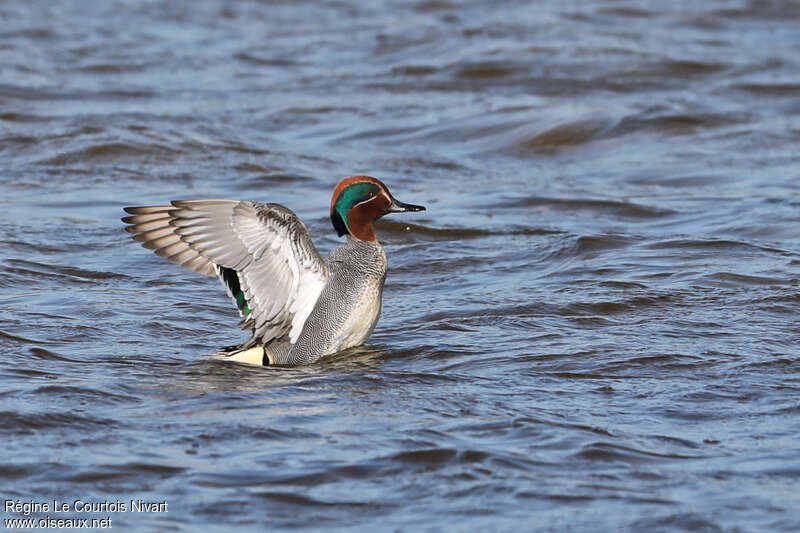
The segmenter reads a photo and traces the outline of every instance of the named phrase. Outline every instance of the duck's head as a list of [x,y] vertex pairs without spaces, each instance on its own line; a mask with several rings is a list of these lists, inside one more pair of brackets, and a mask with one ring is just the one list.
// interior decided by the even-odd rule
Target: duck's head
[[373,224],[376,220],[389,213],[412,211],[424,211],[425,207],[416,205],[406,204],[393,198],[387,187],[378,179],[368,176],[353,176],[341,180],[334,190],[331,202],[331,209],[330,214],[332,223],[339,236],[347,234],[363,241],[376,242]]

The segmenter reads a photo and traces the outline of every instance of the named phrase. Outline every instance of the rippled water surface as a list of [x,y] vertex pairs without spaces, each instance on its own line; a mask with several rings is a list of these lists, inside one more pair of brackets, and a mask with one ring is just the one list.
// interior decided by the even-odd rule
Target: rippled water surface
[[[167,513],[93,513],[126,532],[294,528],[349,530],[796,531],[800,528],[800,44],[800,3],[791,1],[641,2],[207,2],[4,2],[0,9],[0,498],[26,501],[167,501]],[[324,254],[339,243],[326,216],[331,190],[339,178],[359,172],[378,176],[404,201],[427,205],[427,212],[387,217],[378,228],[390,261],[382,318],[369,344],[309,367],[279,370],[218,362],[204,356],[243,339],[235,310],[218,283],[183,270],[137,246],[121,228],[122,207],[198,197],[225,197],[280,202],[298,212]],[[4,509],[3,519],[24,516]]]

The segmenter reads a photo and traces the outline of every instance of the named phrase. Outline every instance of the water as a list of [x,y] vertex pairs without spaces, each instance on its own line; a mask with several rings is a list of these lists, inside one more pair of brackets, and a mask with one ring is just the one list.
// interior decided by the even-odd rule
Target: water
[[[207,2],[8,2],[0,6],[0,341],[0,497],[25,502],[125,502],[127,512],[65,513],[64,517],[111,518],[112,527],[127,531],[319,530],[790,531],[800,530],[800,362],[798,358],[800,281],[800,51],[798,2],[446,2]],[[382,319],[368,345],[307,368],[280,370],[219,363],[203,356],[244,339],[235,310],[219,284],[176,267],[136,245],[122,229],[122,207],[197,197],[227,197],[281,202],[298,212],[324,254],[339,243],[326,216],[331,189],[340,178],[360,172],[377,176],[403,201],[427,205],[428,212],[388,217],[378,227],[390,261]],[[129,500],[167,501],[167,513],[133,513]],[[25,517],[4,508],[3,519]]]

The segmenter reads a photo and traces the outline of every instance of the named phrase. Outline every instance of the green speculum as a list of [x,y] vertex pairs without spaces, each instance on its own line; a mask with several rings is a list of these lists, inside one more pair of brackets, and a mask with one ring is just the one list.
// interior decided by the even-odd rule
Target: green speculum
[[238,274],[235,270],[223,267],[219,267],[219,273],[225,285],[228,289],[230,294],[234,297],[237,307],[243,314],[245,316],[249,315],[251,311],[246,300],[245,293],[241,289]]
[[249,315],[251,311],[248,305],[243,291],[240,291],[236,297],[237,306],[245,316]]

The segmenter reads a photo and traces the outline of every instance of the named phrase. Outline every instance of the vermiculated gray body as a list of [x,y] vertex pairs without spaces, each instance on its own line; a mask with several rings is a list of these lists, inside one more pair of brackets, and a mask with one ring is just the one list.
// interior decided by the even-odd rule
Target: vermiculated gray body
[[387,268],[386,253],[378,242],[365,242],[349,237],[345,246],[333,249],[326,261],[329,275],[329,280],[319,297],[316,305],[304,324],[303,329],[296,343],[292,345],[286,342],[276,342],[266,345],[265,349],[272,359],[272,364],[292,366],[311,363],[323,357],[362,343],[369,337],[377,323],[380,314],[382,294]]

